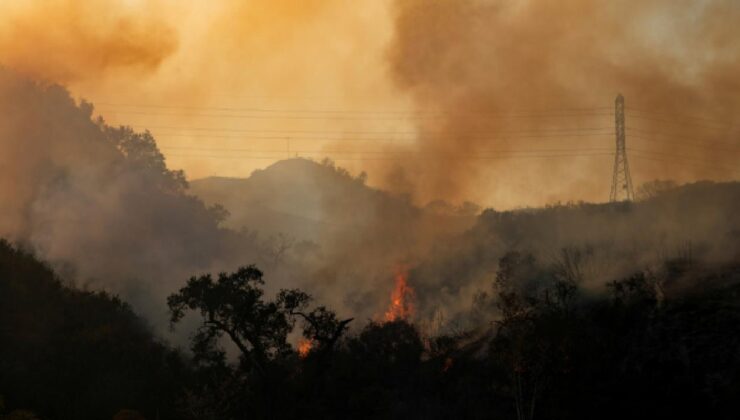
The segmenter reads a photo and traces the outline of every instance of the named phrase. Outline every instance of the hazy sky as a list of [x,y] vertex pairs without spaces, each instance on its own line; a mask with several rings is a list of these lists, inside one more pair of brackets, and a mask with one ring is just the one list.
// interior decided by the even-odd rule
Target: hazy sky
[[[367,169],[372,184],[411,194],[421,203],[439,197],[459,202],[467,199],[501,208],[573,200],[605,200],[608,196],[614,139],[611,109],[617,92],[624,92],[629,103],[649,108],[653,120],[680,103],[687,114],[725,119],[716,109],[731,110],[738,102],[717,97],[739,89],[725,74],[737,70],[738,56],[733,18],[740,16],[734,1],[649,0],[625,8],[606,1],[415,0],[209,0],[24,0],[0,4],[0,62],[28,74],[67,84],[75,95],[90,99],[107,121],[153,131],[172,168],[184,168],[191,179],[208,176],[245,176],[284,157],[332,158],[355,173]],[[702,178],[729,179],[738,173],[711,167],[715,155],[667,147],[683,159],[703,159],[687,165],[668,161],[665,144],[631,160],[635,184],[654,178],[673,178],[683,182]],[[654,121],[640,128],[661,137],[686,130],[676,126],[655,127]],[[716,141],[736,132],[734,124],[720,135],[690,132],[691,141],[708,136]]]
[[[409,100],[393,91],[391,80],[386,76],[384,50],[392,31],[386,0],[357,2],[265,0],[255,1],[103,1],[83,2],[55,0],[3,4],[2,19],[9,23],[1,33],[0,42],[8,65],[68,84],[75,94],[93,101],[106,120],[152,129],[173,167],[184,167],[190,176],[248,176],[254,168],[268,166],[273,159],[296,155],[322,157],[329,144],[319,138],[341,138],[351,132],[364,132],[353,137],[378,138],[373,132],[401,131],[405,140],[413,126],[402,121],[374,118],[373,111],[408,110]],[[366,150],[374,150],[374,141],[363,141]],[[359,112],[350,115],[324,111]]]

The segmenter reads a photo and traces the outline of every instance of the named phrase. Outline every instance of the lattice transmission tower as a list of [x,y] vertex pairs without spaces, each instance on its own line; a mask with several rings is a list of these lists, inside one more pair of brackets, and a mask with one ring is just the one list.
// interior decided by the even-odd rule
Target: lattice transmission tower
[[610,198],[610,202],[625,201],[632,201],[634,198],[634,194],[627,156],[626,147],[624,98],[620,93],[615,100],[616,145],[616,149]]

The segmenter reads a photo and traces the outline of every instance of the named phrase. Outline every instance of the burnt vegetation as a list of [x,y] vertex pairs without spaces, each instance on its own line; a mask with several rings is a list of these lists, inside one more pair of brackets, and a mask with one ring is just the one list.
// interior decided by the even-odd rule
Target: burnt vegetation
[[[687,415],[730,419],[737,408],[734,397],[740,390],[740,265],[711,267],[684,256],[665,261],[661,271],[640,272],[609,282],[606,294],[594,294],[580,286],[578,258],[571,258],[570,265],[544,264],[531,254],[511,251],[500,260],[486,299],[477,301],[497,314],[479,328],[434,336],[425,335],[409,320],[370,322],[349,332],[350,319],[341,319],[326,307],[316,306],[309,295],[297,290],[281,290],[274,298],[265,297],[263,274],[255,267],[245,267],[233,273],[193,277],[167,301],[174,327],[188,320],[197,325],[189,349],[175,349],[157,339],[123,301],[104,293],[83,291],[65,285],[55,273],[31,255],[4,242],[0,244],[0,379],[4,418],[181,418],[204,419],[272,418],[594,418],[642,418]],[[315,343],[307,353],[301,355],[288,341],[294,331]]]

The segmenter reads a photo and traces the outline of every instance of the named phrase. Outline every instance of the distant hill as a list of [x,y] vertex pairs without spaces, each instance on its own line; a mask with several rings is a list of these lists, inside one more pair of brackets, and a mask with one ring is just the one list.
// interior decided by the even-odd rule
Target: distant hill
[[474,219],[476,208],[470,206],[467,211],[435,203],[424,209],[417,208],[405,198],[366,186],[364,175],[354,177],[345,170],[335,166],[330,162],[321,163],[306,159],[297,158],[280,161],[263,170],[257,170],[248,178],[212,177],[190,181],[190,190],[209,205],[221,204],[231,213],[225,223],[227,227],[238,230],[244,228],[257,231],[264,235],[285,234],[300,240],[320,241],[337,234],[364,226],[376,225],[383,218],[415,218],[424,215],[446,219],[444,225],[453,230],[469,225]]
[[279,162],[244,179],[214,178],[192,181],[191,190],[209,204],[220,203],[231,213],[226,226],[236,229],[246,228],[267,236],[281,233],[298,240],[310,240],[320,245],[320,257],[301,260],[311,268],[297,276],[307,282],[302,286],[317,293],[335,307],[368,316],[380,312],[391,287],[394,267],[403,266],[410,270],[410,282],[416,291],[417,313],[421,319],[445,318],[449,322],[469,311],[477,292],[489,290],[501,257],[511,251],[530,252],[544,264],[561,264],[564,258],[577,258],[585,288],[596,292],[603,289],[608,282],[633,272],[661,266],[668,260],[685,256],[711,264],[740,259],[740,183],[700,182],[658,190],[633,203],[573,203],[507,211],[486,210],[479,214],[474,210],[460,209],[443,202],[433,202],[424,207],[415,206],[406,199],[366,186],[363,177],[354,177],[334,165],[302,159],[293,159]]
[[704,181],[676,187],[660,192],[644,200],[631,203],[578,203],[509,211],[484,210],[473,228],[458,236],[437,246],[412,272],[411,280],[421,301],[419,307],[442,308],[449,314],[468,307],[476,291],[489,289],[502,256],[511,251],[530,253],[544,264],[575,266],[587,289],[602,292],[607,283],[636,271],[653,270],[674,259],[685,259],[711,266],[740,261],[740,182],[719,183]]

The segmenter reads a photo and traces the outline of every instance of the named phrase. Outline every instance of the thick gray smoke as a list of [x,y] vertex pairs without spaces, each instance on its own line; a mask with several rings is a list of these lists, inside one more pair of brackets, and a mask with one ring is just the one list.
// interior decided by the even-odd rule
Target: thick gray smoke
[[411,283],[416,289],[423,312],[418,315],[423,319],[444,319],[447,326],[467,326],[478,321],[474,302],[481,292],[496,294],[492,288],[500,259],[510,251],[533,255],[542,266],[554,269],[566,265],[578,274],[580,285],[587,293],[603,293],[608,283],[643,271],[659,276],[676,260],[691,262],[698,270],[735,263],[740,259],[740,183],[699,182],[658,192],[635,203],[593,204],[586,203],[551,206],[546,208],[501,212],[486,210],[472,229],[451,241],[439,245],[411,273]]
[[[701,179],[730,179],[738,174],[735,162],[740,156],[737,124],[740,113],[740,87],[736,76],[740,67],[740,2],[721,0],[634,0],[617,2],[604,0],[396,0],[394,10],[395,35],[388,51],[391,73],[398,86],[413,97],[419,113],[430,118],[418,118],[418,150],[404,167],[418,197],[467,198],[509,208],[577,199],[602,202],[608,195],[614,120],[613,113],[614,99],[619,92],[626,96],[628,145],[633,172],[639,183],[658,178],[672,178],[684,183]],[[564,155],[558,158],[542,159],[543,150]],[[520,157],[510,158],[513,150]]]
[[92,107],[84,103],[77,105],[63,87],[36,83],[2,69],[0,76],[0,236],[22,243],[59,268],[79,285],[116,292],[131,300],[139,310],[149,313],[158,324],[164,311],[164,296],[193,273],[214,269],[233,268],[239,261],[246,263],[258,260],[258,246],[218,226],[220,211],[206,207],[200,200],[188,194],[184,174],[167,169],[152,137],[147,133],[136,133],[126,128],[113,128],[91,119]]
[[416,208],[405,199],[367,188],[362,177],[353,177],[336,166],[301,160],[286,161],[252,176],[246,183],[213,198],[215,185],[199,185],[197,192],[210,200],[209,204],[226,203],[233,214],[221,225],[226,214],[220,207],[209,207],[192,194],[182,172],[169,170],[153,138],[147,133],[137,133],[128,128],[114,128],[91,118],[93,107],[85,103],[77,104],[63,87],[35,82],[4,70],[0,72],[0,212],[0,235],[28,246],[79,286],[107,290],[121,295],[160,328],[165,326],[165,297],[194,274],[235,269],[238,265],[255,264],[266,272],[268,293],[283,287],[301,287],[340,312],[368,319],[383,313],[387,305],[397,266],[419,260],[437,234],[463,228],[472,222],[476,208],[459,209],[439,207],[432,212]]
[[0,235],[29,246],[78,285],[119,293],[159,327],[164,327],[164,298],[193,274],[231,269],[253,262],[266,271],[269,293],[281,287],[301,287],[341,313],[364,319],[378,319],[387,308],[398,268],[410,269],[410,284],[415,290],[416,319],[441,326],[468,321],[474,295],[489,290],[500,258],[508,251],[532,252],[545,264],[556,263],[566,248],[583,254],[584,281],[590,290],[599,290],[605,283],[637,270],[653,269],[674,256],[689,252],[698,260],[713,264],[738,258],[740,223],[740,189],[735,185],[697,184],[668,192],[632,206],[585,205],[507,212],[485,211],[468,232],[477,212],[476,206],[456,208],[439,201],[425,208],[414,207],[408,199],[366,187],[364,176],[355,177],[331,164],[298,159],[279,163],[244,180],[214,179],[195,182],[194,192],[211,204],[223,203],[232,214],[223,222],[224,210],[208,206],[191,194],[183,173],[169,170],[150,135],[112,127],[91,119],[91,105],[75,103],[62,87],[32,82],[5,70],[0,73],[0,145],[4,153],[0,157]]
[[[255,263],[267,272],[268,288],[302,287],[336,310],[361,319],[379,316],[387,306],[397,266],[409,267],[422,320],[442,311],[449,320],[463,316],[477,291],[489,289],[500,257],[510,249],[534,252],[543,261],[557,260],[563,248],[577,248],[590,257],[589,281],[596,286],[635,269],[650,267],[687,248],[707,262],[737,258],[738,200],[734,187],[695,186],[692,194],[667,196],[627,209],[589,206],[503,213],[486,211],[466,234],[476,208],[455,209],[438,202],[424,209],[414,205],[438,197],[455,200],[484,198],[513,208],[517,203],[542,204],[577,197],[598,202],[608,196],[611,155],[549,159],[495,160],[501,151],[553,149],[547,136],[554,132],[573,134],[557,146],[578,155],[589,149],[613,147],[612,133],[602,139],[580,135],[593,128],[613,127],[612,100],[619,91],[627,97],[628,142],[636,181],[671,177],[683,182],[703,178],[730,178],[737,174],[733,159],[738,154],[736,121],[740,106],[738,27],[740,7],[732,1],[608,1],[399,0],[394,3],[394,33],[387,57],[394,82],[415,100],[418,142],[400,155],[401,167],[386,177],[388,187],[409,194],[405,199],[365,187],[363,178],[352,177],[338,168],[299,160],[279,163],[216,197],[212,186],[198,185],[197,192],[208,204],[191,195],[182,174],[168,169],[151,136],[93,121],[91,105],[76,103],[64,88],[30,81],[5,70],[0,75],[0,234],[30,247],[81,286],[118,292],[158,324],[164,319],[164,297],[193,274]],[[22,46],[10,62],[35,64],[27,72],[72,78],[130,65],[152,71],[176,50],[177,41],[167,29],[148,42],[134,42],[124,61],[95,61],[96,46],[82,48],[74,66],[62,68],[63,75],[45,72],[47,63],[25,60],[43,55]],[[224,203],[232,215],[222,224],[222,211],[207,205]],[[131,39],[147,40],[147,32],[134,24]],[[120,39],[106,32],[112,54]],[[282,1],[274,16],[293,6]],[[7,33],[26,34],[22,25]],[[544,118],[529,118],[540,109]]]

